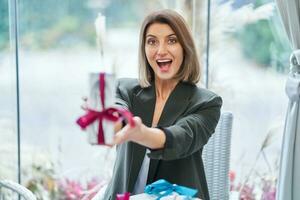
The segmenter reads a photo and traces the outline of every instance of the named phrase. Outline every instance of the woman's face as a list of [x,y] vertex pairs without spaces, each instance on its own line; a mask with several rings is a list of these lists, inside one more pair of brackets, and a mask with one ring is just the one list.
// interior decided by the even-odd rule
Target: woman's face
[[173,78],[178,72],[183,61],[183,49],[175,33],[168,24],[154,23],[149,26],[146,33],[145,44],[145,51],[148,62],[153,70],[155,74],[155,78],[163,80],[169,80]]

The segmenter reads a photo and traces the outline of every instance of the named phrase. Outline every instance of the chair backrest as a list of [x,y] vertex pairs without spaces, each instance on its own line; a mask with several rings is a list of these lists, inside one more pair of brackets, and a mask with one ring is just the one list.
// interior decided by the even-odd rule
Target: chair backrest
[[222,112],[219,122],[216,128],[215,132],[204,147],[202,156],[209,190],[210,198],[212,200],[228,200],[229,198],[230,187],[229,182],[229,175],[228,177],[229,172],[230,154],[231,140],[231,136],[233,117],[232,113],[228,112]]
[[[25,200],[36,200],[36,198],[31,191],[26,188],[23,186],[19,184],[9,180],[0,180],[0,200],[4,200],[9,199],[11,200],[12,197],[6,197],[4,193],[2,191],[3,188],[6,189],[10,190],[16,197],[20,196],[21,197]],[[17,199],[19,199],[18,198],[14,198]]]

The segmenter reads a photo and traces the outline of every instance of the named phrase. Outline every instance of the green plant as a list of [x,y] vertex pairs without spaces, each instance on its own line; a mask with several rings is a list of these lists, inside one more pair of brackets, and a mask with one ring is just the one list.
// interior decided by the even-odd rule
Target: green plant
[[1,21],[0,26],[0,50],[6,48],[9,43],[9,29],[8,12],[8,1],[6,0],[0,0],[0,17]]
[[[274,67],[276,71],[281,72],[285,72],[288,70],[289,66],[288,67],[290,49],[288,41],[285,33],[279,31],[279,29],[282,30],[283,28],[280,23],[279,14],[274,12],[273,16],[269,19],[260,20],[250,24],[246,25],[236,33],[236,37],[238,38],[241,43],[242,49],[246,57],[260,64],[265,67]],[[253,7],[257,7],[262,5],[266,2],[262,0],[256,0]]]

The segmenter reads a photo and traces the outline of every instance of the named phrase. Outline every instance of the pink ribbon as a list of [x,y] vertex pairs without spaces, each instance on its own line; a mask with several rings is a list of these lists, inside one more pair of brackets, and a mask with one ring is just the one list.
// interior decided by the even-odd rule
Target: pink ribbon
[[117,194],[116,196],[116,200],[129,200],[130,196],[130,194],[131,193],[127,192],[123,194]]
[[87,109],[87,113],[76,121],[79,126],[83,129],[85,129],[85,128],[96,120],[100,121],[99,122],[98,137],[98,144],[105,144],[105,141],[103,127],[103,119],[110,121],[115,122],[121,119],[126,119],[129,124],[133,127],[134,126],[133,115],[128,110],[115,108],[111,107],[107,108],[105,108],[105,102],[104,104],[105,96],[105,73],[100,73],[99,78],[99,83],[100,97],[103,110],[101,111],[96,111],[91,109]]

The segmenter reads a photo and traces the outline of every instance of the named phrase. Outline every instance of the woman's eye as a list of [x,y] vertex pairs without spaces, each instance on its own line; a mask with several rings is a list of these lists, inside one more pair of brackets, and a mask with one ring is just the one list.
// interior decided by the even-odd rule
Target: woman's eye
[[177,39],[175,38],[169,38],[168,43],[171,44],[175,44],[177,41]]
[[148,39],[147,42],[148,45],[155,45],[156,44],[156,40],[152,39]]

